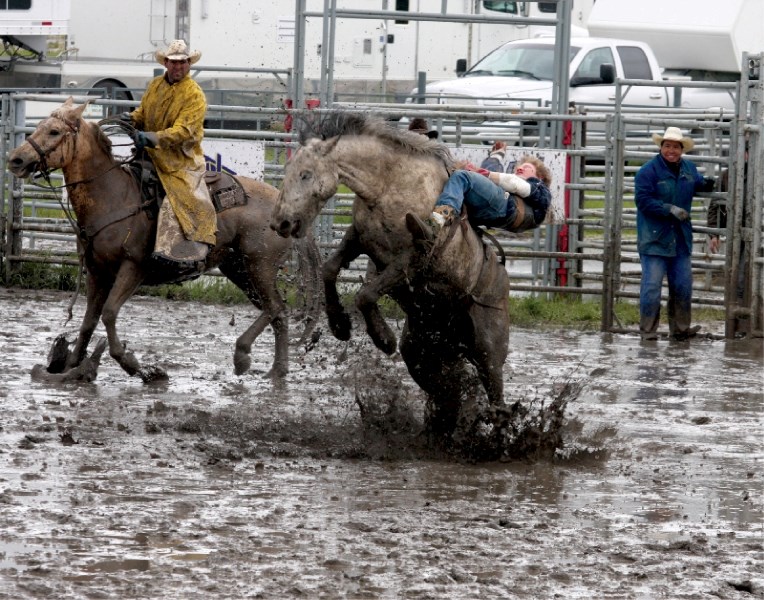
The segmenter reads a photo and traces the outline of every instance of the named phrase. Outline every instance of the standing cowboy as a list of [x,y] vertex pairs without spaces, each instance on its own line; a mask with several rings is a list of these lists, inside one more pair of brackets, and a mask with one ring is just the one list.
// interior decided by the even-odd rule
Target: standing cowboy
[[166,50],[158,50],[155,54],[156,59],[167,71],[150,82],[138,108],[129,115],[138,131],[133,135],[137,150],[145,148],[156,168],[166,194],[165,200],[160,209],[156,244],[152,257],[162,262],[167,262],[182,269],[196,268],[199,262],[204,260],[210,247],[215,245],[216,215],[204,179],[206,169],[202,146],[204,118],[207,106],[205,95],[201,88],[189,75],[190,67],[200,59],[201,51],[190,52],[184,40],[174,40]]
[[668,320],[671,339],[684,341],[697,333],[699,327],[691,327],[692,277],[691,255],[692,249],[692,227],[690,213],[694,193],[713,190],[714,180],[700,175],[694,163],[682,156],[693,149],[694,143],[691,138],[683,136],[679,127],[668,127],[663,135],[653,134],[653,140],[659,148],[659,153],[640,168],[635,177],[635,198],[637,209],[637,240],[642,272],[640,292],[640,333],[643,340],[655,340],[660,317],[662,281],[668,279]]

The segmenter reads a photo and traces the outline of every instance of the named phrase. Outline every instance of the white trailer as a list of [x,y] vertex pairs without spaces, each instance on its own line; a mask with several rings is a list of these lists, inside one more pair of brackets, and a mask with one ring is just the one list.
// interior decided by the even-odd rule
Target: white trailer
[[0,4],[0,35],[5,45],[17,47],[33,55],[46,53],[49,36],[63,36],[67,35],[70,9],[70,0],[26,0],[10,2],[5,1]]
[[620,0],[597,0],[589,17],[588,28],[592,36],[620,37],[645,42],[651,46],[667,77],[683,75],[699,80],[735,81],[739,78],[743,52],[758,54],[764,51],[764,0],[726,0],[722,3],[709,0],[640,0],[636,2]]
[[[49,30],[39,27],[26,40],[40,52],[30,60],[15,59],[0,65],[0,87],[97,88],[142,90],[158,66],[153,59],[153,51],[178,37],[204,53],[198,66],[287,71],[294,66],[296,1],[234,0],[136,0],[126,3],[111,0],[33,0],[27,10],[0,10],[0,35],[12,38],[15,19],[50,21]],[[520,24],[435,22],[407,20],[366,20],[345,18],[337,20],[333,68],[336,92],[407,94],[421,72],[427,73],[428,81],[453,78],[457,58],[467,58],[468,64],[508,40],[555,33],[553,27]],[[525,2],[486,0],[448,0],[445,14],[553,18],[557,2]],[[209,89],[263,90],[288,94],[285,83],[267,72],[201,73],[197,78]],[[305,19],[305,92],[314,92],[319,88],[324,18],[314,17]],[[367,0],[362,8],[372,10],[394,10],[413,13],[441,13],[444,0]],[[573,25],[583,27],[595,0],[573,0]],[[325,0],[305,0],[307,11],[323,12]],[[359,9],[357,0],[337,0],[337,9]],[[50,44],[47,33],[67,38],[56,47]],[[121,97],[133,98],[137,94],[128,92]]]

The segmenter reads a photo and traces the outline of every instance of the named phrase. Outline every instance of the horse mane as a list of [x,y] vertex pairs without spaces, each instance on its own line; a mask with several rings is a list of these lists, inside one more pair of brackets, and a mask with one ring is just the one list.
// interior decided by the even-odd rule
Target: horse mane
[[110,138],[106,135],[101,127],[97,124],[93,123],[94,124],[88,124],[92,132],[96,142],[99,148],[107,154],[113,157],[112,150],[112,143]]
[[360,113],[341,111],[333,111],[319,119],[312,119],[304,117],[299,118],[300,123],[298,127],[300,144],[305,144],[309,139],[316,138],[327,139],[338,136],[347,135],[353,136],[368,135],[385,141],[395,146],[402,152],[409,155],[426,156],[432,156],[440,160],[449,168],[453,166],[453,159],[447,147],[441,143],[430,139],[425,136],[396,128],[381,118],[376,116]]

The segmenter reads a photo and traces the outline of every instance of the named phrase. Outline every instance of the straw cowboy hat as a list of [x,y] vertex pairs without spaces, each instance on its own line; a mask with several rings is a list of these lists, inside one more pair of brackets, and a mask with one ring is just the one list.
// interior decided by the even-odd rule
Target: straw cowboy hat
[[197,50],[192,52],[190,52],[185,41],[179,39],[171,42],[166,50],[156,50],[155,57],[158,63],[164,65],[166,59],[173,60],[188,60],[191,65],[195,64],[201,57],[201,52]]
[[660,147],[665,140],[679,142],[683,147],[684,152],[690,152],[694,147],[694,143],[692,139],[682,135],[681,130],[677,127],[668,127],[665,131],[663,135],[654,132],[652,135],[653,142]]
[[435,130],[430,130],[428,122],[425,119],[417,117],[417,118],[412,119],[408,127],[408,130],[419,134],[424,135],[431,139],[438,139],[438,132]]

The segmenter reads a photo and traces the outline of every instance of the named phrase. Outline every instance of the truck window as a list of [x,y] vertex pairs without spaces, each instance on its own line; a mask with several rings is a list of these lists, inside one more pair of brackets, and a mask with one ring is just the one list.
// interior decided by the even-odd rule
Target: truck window
[[603,64],[615,64],[612,52],[609,47],[594,49],[588,52],[577,69],[574,77],[583,80],[591,79],[595,80],[600,78],[600,66]]
[[31,0],[0,0],[0,10],[31,10]]
[[557,2],[539,2],[538,5],[539,12],[544,13],[550,13],[555,14],[557,10]]
[[642,49],[638,47],[626,46],[618,46],[617,50],[623,66],[625,78],[630,79],[635,79],[650,80],[654,78],[647,57]]
[[483,9],[511,14],[518,14],[518,2],[506,0],[483,0]]
[[[474,76],[511,76],[542,80],[552,80],[554,75],[554,45],[540,45],[529,42],[521,44],[513,43],[501,47],[486,56],[465,73],[465,77]],[[571,47],[570,53],[573,57],[579,48]]]

